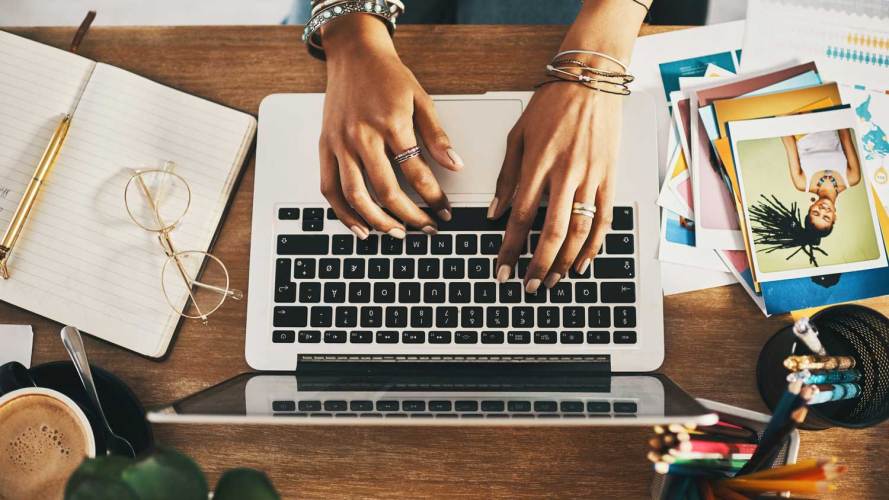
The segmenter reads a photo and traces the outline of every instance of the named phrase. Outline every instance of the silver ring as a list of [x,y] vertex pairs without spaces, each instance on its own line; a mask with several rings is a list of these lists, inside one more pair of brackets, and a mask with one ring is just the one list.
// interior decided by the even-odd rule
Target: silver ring
[[574,202],[572,206],[572,213],[593,218],[595,217],[596,213],[596,208],[594,204],[588,203]]
[[415,157],[420,155],[420,146],[416,145],[395,155],[391,160],[396,164],[401,164]]

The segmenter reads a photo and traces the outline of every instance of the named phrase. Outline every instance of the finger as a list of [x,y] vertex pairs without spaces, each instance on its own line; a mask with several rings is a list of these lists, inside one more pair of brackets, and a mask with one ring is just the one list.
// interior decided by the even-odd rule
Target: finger
[[611,228],[611,224],[613,217],[614,184],[610,177],[599,185],[596,195],[596,215],[593,221],[593,226],[589,237],[580,252],[575,262],[575,270],[580,274],[585,273],[595,255],[597,255],[601,247],[606,234]]
[[364,240],[369,236],[369,229],[358,213],[349,205],[344,196],[336,158],[326,147],[322,146],[320,150],[320,177],[321,191],[340,221],[354,233],[358,238]]
[[[566,238],[554,261],[549,273],[544,281],[545,286],[551,288],[568,274],[569,268],[574,262],[590,235],[593,224],[593,217],[584,214],[572,213],[570,220]],[[573,202],[594,205],[597,185],[590,182],[582,184],[575,194]]]
[[408,225],[414,227],[422,229],[425,233],[435,233],[437,225],[434,220],[414,203],[401,188],[389,159],[386,155],[382,138],[378,140],[368,140],[359,145],[359,154],[371,185],[377,198],[383,206]]
[[[527,293],[536,293],[549,271],[565,240],[570,222],[572,205],[577,187],[576,183],[559,179],[551,184],[551,191],[546,216],[540,238],[525,276],[525,288]],[[546,286],[552,286],[548,282]]]
[[509,133],[507,137],[506,151],[503,163],[497,181],[495,195],[488,208],[487,217],[491,219],[497,219],[503,215],[510,205],[515,193],[522,161],[523,146],[522,131],[517,125]]
[[440,124],[432,99],[426,93],[416,97],[414,102],[415,108],[414,119],[418,132],[431,156],[442,166],[450,170],[457,171],[464,167],[464,161],[451,146],[450,140]]
[[521,170],[527,175],[522,175],[518,185],[517,193],[513,201],[513,205],[497,258],[498,265],[497,278],[498,282],[504,282],[512,275],[512,271],[526,243],[528,233],[536,216],[542,195],[545,169],[532,168],[537,165],[530,165],[532,160],[526,160],[530,164]]
[[343,152],[337,156],[340,177],[344,196],[349,205],[366,221],[376,230],[390,235],[397,238],[403,238],[406,230],[402,224],[387,214],[370,196],[356,158],[351,154]]
[[[448,222],[451,218],[450,202],[437,181],[429,166],[420,154],[403,162],[399,165],[407,181],[430,208],[441,219]],[[392,131],[387,142],[392,152],[396,155],[417,145],[412,128],[408,126]]]

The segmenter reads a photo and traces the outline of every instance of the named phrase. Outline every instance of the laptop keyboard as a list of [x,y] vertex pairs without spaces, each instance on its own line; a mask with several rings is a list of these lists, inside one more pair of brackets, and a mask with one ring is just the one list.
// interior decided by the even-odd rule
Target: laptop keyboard
[[280,207],[277,224],[272,343],[333,344],[521,344],[608,345],[636,344],[636,249],[633,207],[614,207],[613,229],[605,238],[603,249],[583,276],[573,272],[550,290],[542,288],[535,294],[524,293],[522,281],[540,237],[546,208],[540,209],[511,280],[501,284],[495,281],[498,253],[507,218],[494,222],[486,219],[487,207],[453,207],[451,221],[440,222],[437,235],[411,231],[404,240],[376,233],[361,241],[345,229],[328,207]]

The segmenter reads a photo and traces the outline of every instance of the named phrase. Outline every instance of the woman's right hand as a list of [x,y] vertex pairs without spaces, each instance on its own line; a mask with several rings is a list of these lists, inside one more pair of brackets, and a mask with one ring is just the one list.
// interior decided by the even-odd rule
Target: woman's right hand
[[[399,57],[384,23],[370,15],[353,13],[325,26],[322,35],[327,61],[327,86],[320,146],[321,190],[340,220],[360,238],[365,240],[371,228],[398,238],[405,238],[406,225],[431,233],[436,232],[436,222],[428,213],[418,207],[399,186],[390,157],[417,145],[415,127],[430,155],[443,167],[456,171],[463,167],[462,160],[451,147],[448,138],[440,125],[431,99]],[[449,201],[421,155],[400,164],[406,180],[439,218],[446,221],[451,218]]]

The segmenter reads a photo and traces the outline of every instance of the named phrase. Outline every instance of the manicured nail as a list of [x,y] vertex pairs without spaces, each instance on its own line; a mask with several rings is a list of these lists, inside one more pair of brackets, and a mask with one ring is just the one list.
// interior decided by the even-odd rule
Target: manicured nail
[[528,281],[524,290],[528,293],[536,293],[541,283],[541,279],[533,278]]
[[487,214],[487,218],[489,219],[493,219],[498,207],[498,198],[494,197],[491,202],[488,209]]
[[453,148],[447,148],[447,154],[450,159],[458,168],[462,168],[464,165],[463,159],[460,156]]
[[551,273],[544,279],[544,284],[547,288],[551,288],[555,286],[559,281],[562,277],[560,273]]
[[449,209],[442,209],[437,212],[438,217],[442,220],[445,221],[450,221],[452,217],[452,215]]
[[437,234],[437,229],[431,225],[427,225],[422,228],[422,231],[427,234],[432,235]]
[[506,265],[502,265],[498,268],[497,277],[497,281],[500,283],[504,283],[509,279],[511,274],[511,270],[510,266]]
[[580,274],[584,274],[587,270],[591,262],[591,259],[587,258],[577,267],[577,273]]
[[351,230],[359,239],[364,240],[368,238],[369,234],[368,230],[358,225],[354,225],[350,227]]
[[406,235],[405,231],[400,228],[396,227],[391,229],[390,229],[387,234],[395,238],[400,239],[404,239]]

